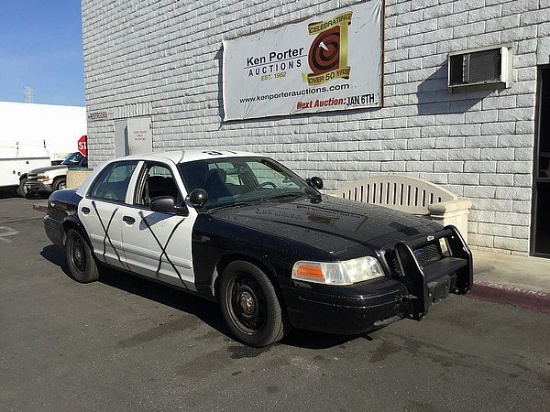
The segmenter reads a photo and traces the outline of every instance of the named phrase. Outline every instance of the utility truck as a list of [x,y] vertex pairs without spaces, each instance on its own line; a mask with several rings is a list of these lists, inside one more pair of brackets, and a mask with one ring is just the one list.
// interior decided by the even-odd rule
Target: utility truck
[[0,189],[16,188],[19,195],[25,196],[25,186],[28,171],[40,167],[51,166],[50,155],[46,149],[46,145],[45,141],[40,142],[32,141],[24,141],[4,142],[0,141]]
[[16,188],[19,195],[25,196],[27,175],[31,170],[59,164],[70,154],[78,149],[79,139],[86,134],[86,107],[46,105],[23,103],[0,102],[0,190]]

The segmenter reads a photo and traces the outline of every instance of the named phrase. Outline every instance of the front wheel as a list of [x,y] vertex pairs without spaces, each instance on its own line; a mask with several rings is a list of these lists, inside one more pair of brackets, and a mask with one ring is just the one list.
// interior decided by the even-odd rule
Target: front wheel
[[253,264],[242,261],[238,261],[230,263],[222,274],[220,285],[220,305],[225,320],[232,333],[242,342],[253,347],[263,347],[281,340],[288,331],[289,324],[273,284],[263,271]]
[[27,187],[26,186],[27,178],[23,177],[25,178],[21,178],[20,181],[19,186],[18,186],[16,191],[18,195],[23,197],[27,197],[28,193]]
[[74,229],[70,229],[67,234],[65,246],[66,256],[67,263],[72,277],[77,281],[81,283],[87,283],[95,281],[99,279],[99,273],[96,261],[87,242],[81,234],[81,233]]
[[66,189],[66,178],[62,177],[63,178],[57,178],[59,179],[55,180],[52,186],[53,191],[61,190]]

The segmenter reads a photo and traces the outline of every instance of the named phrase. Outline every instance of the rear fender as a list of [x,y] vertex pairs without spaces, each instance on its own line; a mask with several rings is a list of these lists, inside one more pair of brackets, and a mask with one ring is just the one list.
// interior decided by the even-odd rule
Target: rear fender
[[64,231],[65,235],[65,238],[67,233],[70,229],[74,229],[80,232],[85,239],[90,246],[91,248],[91,242],[86,231],[79,218],[73,215],[68,215],[65,219],[62,226],[63,226]]

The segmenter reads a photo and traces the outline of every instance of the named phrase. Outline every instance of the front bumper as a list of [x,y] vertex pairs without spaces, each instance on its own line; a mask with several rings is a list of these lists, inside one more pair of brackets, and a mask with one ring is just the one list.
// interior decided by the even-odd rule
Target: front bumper
[[[367,332],[403,318],[422,319],[426,314],[430,306],[439,302],[447,297],[449,293],[466,294],[473,284],[473,263],[471,253],[457,229],[451,225],[435,234],[397,243],[392,250],[399,267],[399,273],[392,273],[393,278],[387,277],[359,283],[348,286],[335,286],[295,281],[283,291],[287,305],[287,312],[292,325],[299,328],[339,334],[358,334]],[[449,250],[437,259],[423,260],[420,251],[437,244],[441,239],[445,239]]]
[[47,184],[39,182],[31,182],[27,181],[25,185],[28,194],[29,193],[51,193],[52,191],[52,186],[49,184]]
[[313,284],[305,282],[294,282],[288,291],[287,302],[294,302],[287,306],[287,312],[291,323],[294,327],[322,332],[340,334],[358,334],[367,332],[392,321],[405,317],[407,289],[403,284],[388,278],[384,278],[348,286],[336,286]]

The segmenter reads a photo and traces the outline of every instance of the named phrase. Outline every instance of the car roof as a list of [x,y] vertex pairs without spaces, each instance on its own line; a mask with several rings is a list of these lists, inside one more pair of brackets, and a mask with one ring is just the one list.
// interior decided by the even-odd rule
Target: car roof
[[241,151],[207,150],[174,150],[172,151],[168,151],[154,152],[146,154],[139,154],[126,156],[115,160],[134,160],[132,159],[155,161],[170,161],[176,164],[199,160],[219,158],[225,158],[247,156],[259,157],[260,155],[248,152]]

